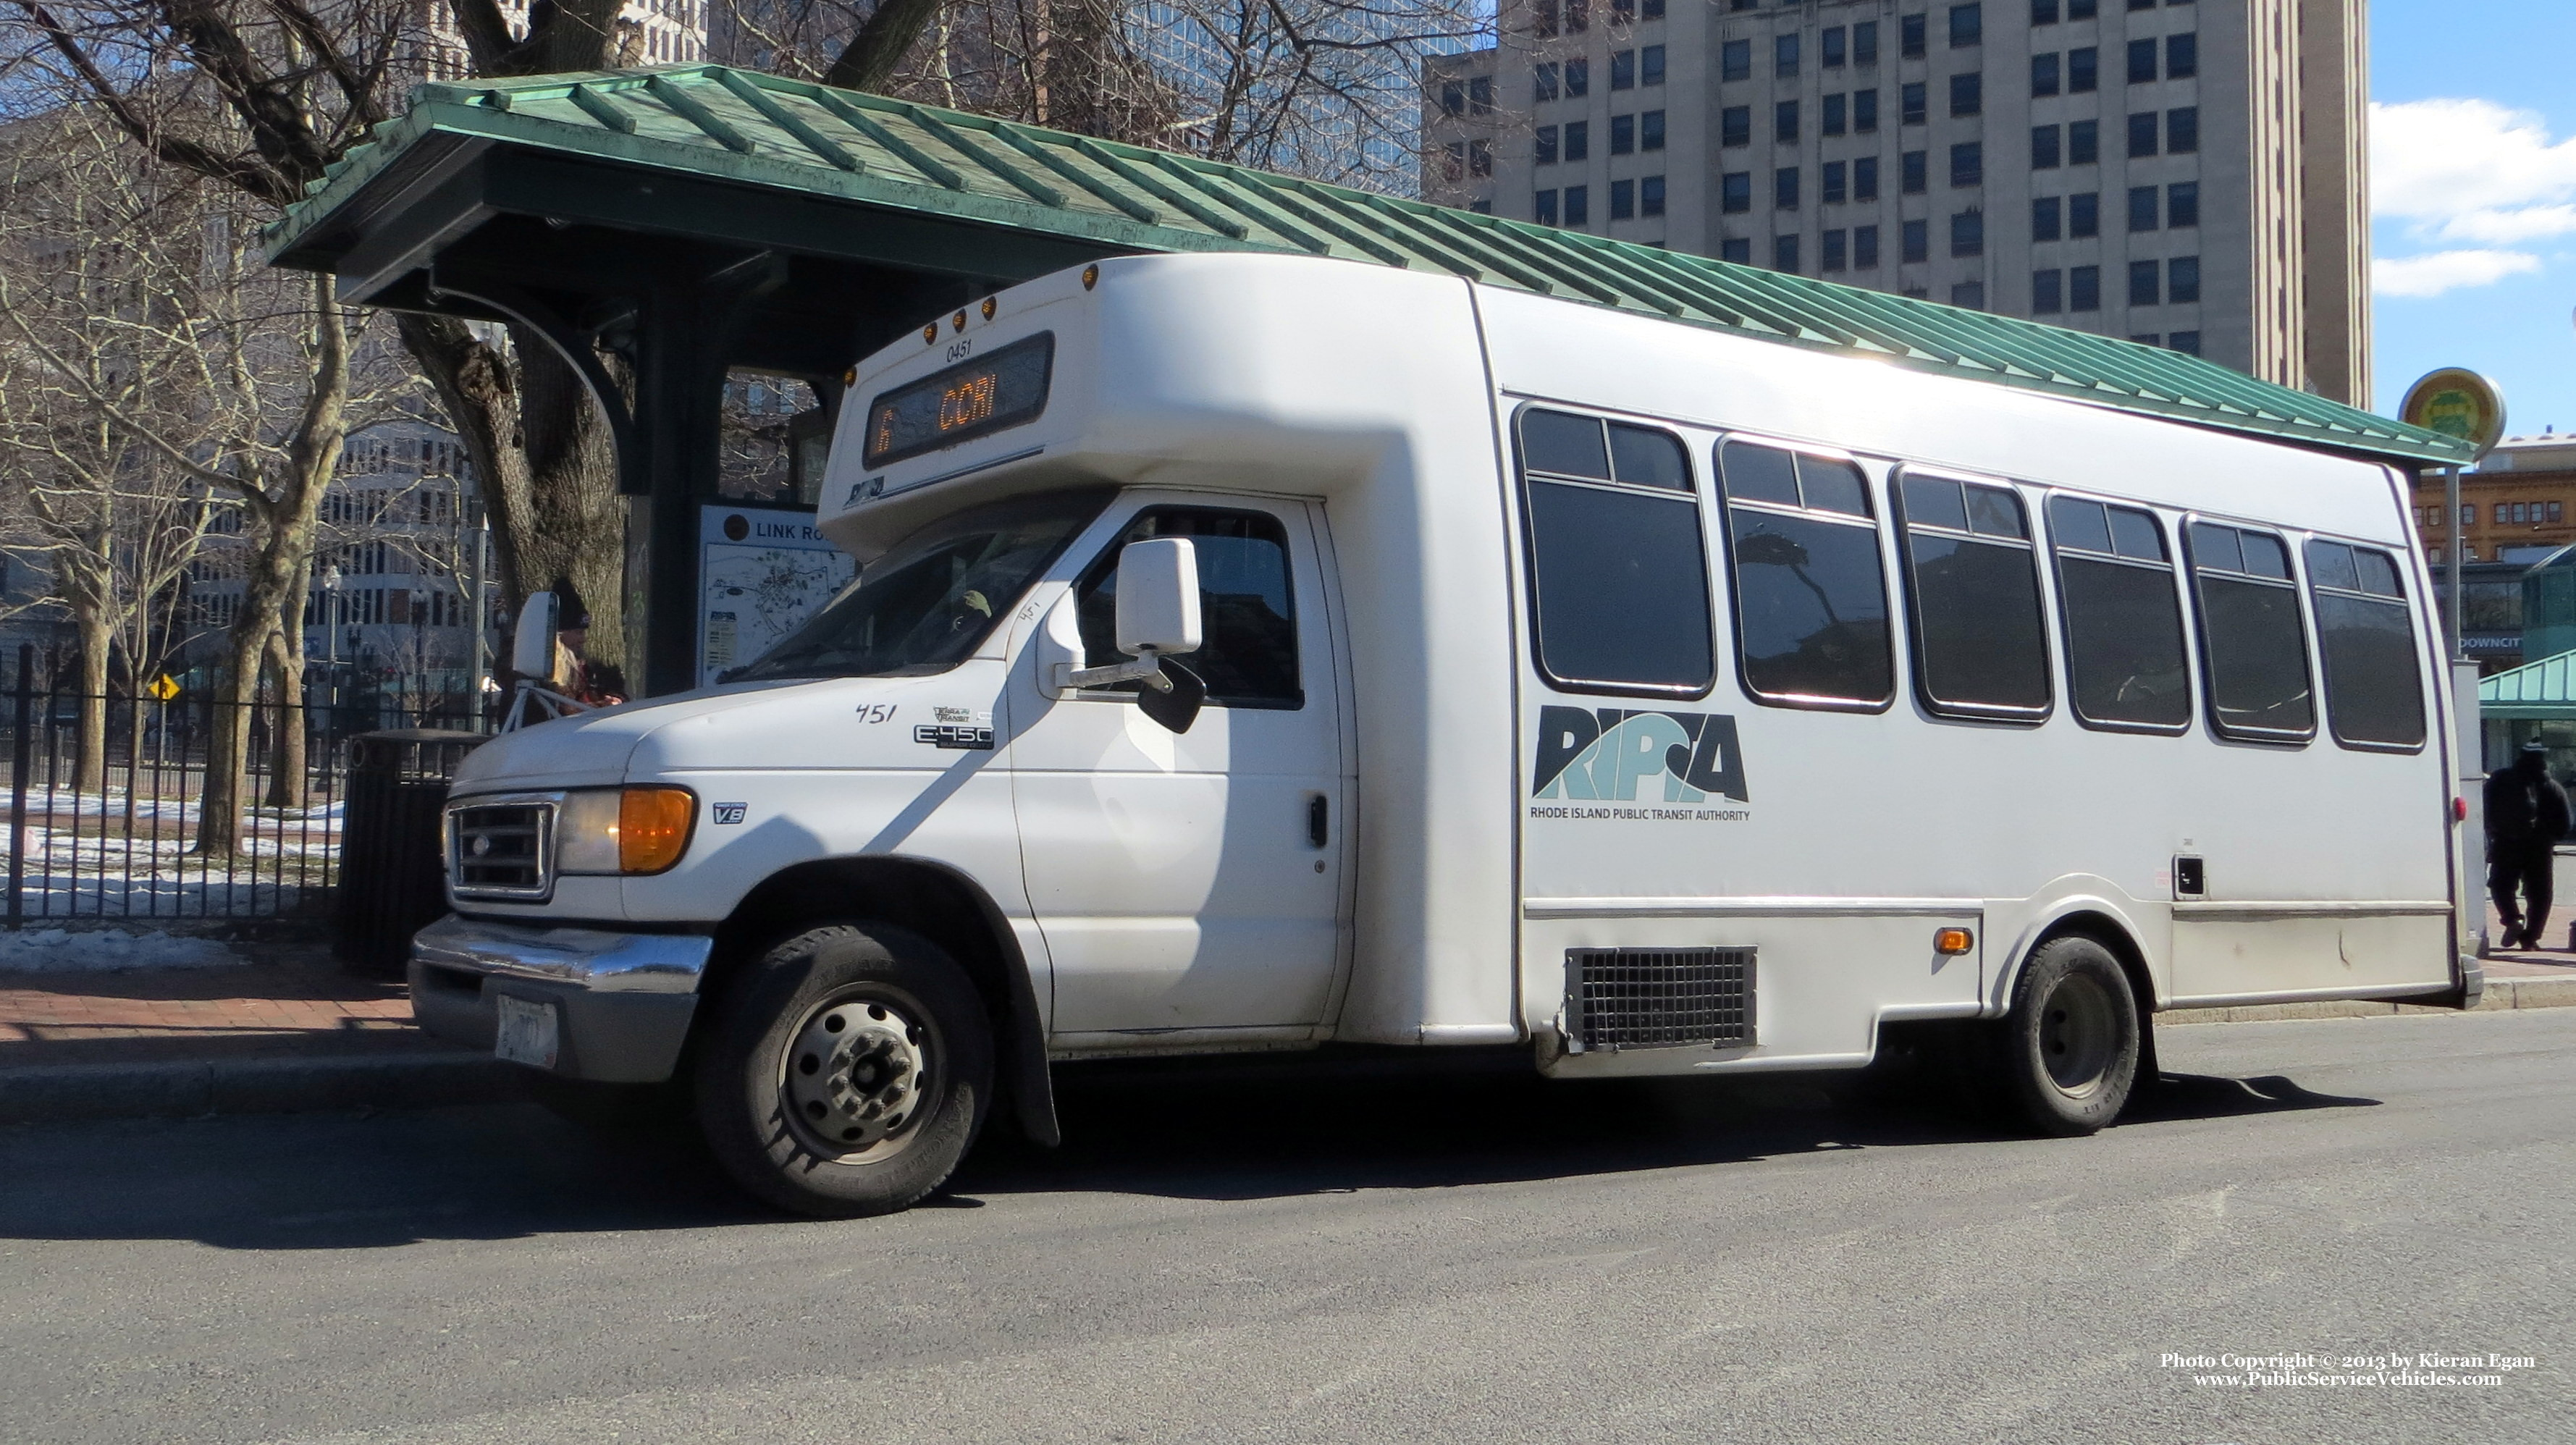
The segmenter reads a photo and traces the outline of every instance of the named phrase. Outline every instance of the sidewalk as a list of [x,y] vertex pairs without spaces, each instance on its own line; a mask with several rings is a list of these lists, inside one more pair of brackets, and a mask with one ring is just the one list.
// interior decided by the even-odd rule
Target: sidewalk
[[416,1028],[402,984],[348,976],[319,942],[237,944],[248,960],[238,966],[37,973],[0,971],[0,1121],[363,1107],[413,1107],[515,1096],[522,1082],[506,1064],[434,1039]]

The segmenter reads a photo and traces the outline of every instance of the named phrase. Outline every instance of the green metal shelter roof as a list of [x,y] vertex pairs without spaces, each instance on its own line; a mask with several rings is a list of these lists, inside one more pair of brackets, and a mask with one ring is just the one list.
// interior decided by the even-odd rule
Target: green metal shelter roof
[[477,86],[432,83],[294,204],[266,236],[279,263],[322,267],[320,236],[413,153],[460,140],[501,143],[569,157],[1095,245],[1103,252],[1260,251],[1333,257],[1431,271],[1795,345],[1826,349],[2229,430],[2370,455],[2402,464],[2467,462],[2466,443],[2159,348],[1736,264],[718,66],[703,65],[537,77]]
[[2492,719],[2554,720],[2576,719],[2576,650],[2551,656],[2480,680],[2478,691],[2481,717]]

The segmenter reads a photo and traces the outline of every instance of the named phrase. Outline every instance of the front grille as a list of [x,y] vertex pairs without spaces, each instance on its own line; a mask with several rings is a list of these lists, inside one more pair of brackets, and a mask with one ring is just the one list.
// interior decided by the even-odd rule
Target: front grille
[[1755,949],[1741,947],[1682,949],[1568,949],[1569,1035],[1576,1051],[1685,1046],[1748,1045],[1755,1041]]
[[448,812],[449,868],[453,888],[460,897],[507,898],[544,898],[551,890],[549,853],[554,804],[543,799],[454,806]]

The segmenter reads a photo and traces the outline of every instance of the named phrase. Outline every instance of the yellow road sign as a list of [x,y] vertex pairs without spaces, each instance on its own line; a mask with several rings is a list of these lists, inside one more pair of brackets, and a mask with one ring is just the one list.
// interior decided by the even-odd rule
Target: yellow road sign
[[175,698],[180,693],[180,687],[172,677],[165,673],[148,685],[146,689],[148,694],[158,700],[166,702]]

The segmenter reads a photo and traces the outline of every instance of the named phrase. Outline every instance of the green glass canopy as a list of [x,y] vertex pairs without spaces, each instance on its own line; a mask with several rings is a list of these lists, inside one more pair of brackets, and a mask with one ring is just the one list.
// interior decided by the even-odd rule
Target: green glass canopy
[[514,192],[496,181],[444,211],[422,202],[495,150],[617,171],[629,194],[613,223],[668,236],[719,238],[968,277],[1018,281],[1090,255],[1195,251],[1274,251],[1420,269],[1794,345],[1827,350],[2411,466],[2466,463],[2467,444],[2170,351],[2001,316],[719,66],[705,65],[539,77],[480,86],[432,84],[311,189],[266,235],[277,264],[340,272],[356,300],[406,305],[445,240],[499,212],[544,217],[566,168],[527,171]]

